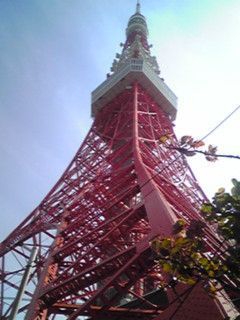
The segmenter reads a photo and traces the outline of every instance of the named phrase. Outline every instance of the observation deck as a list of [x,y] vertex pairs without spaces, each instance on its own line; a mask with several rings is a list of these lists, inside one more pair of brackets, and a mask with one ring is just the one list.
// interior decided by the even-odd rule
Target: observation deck
[[111,75],[100,85],[92,92],[92,117],[95,117],[98,112],[109,102],[124,90],[128,88],[132,85],[134,81],[137,81],[140,85],[146,89],[149,94],[157,103],[169,116],[171,120],[175,120],[176,116],[177,108],[177,97],[164,82],[152,69],[149,65],[144,59],[139,59],[133,58],[128,60],[121,69]]

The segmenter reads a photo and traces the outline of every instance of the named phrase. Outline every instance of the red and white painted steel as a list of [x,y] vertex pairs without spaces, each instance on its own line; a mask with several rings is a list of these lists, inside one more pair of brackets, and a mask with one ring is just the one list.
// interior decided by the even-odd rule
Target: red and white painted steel
[[[95,120],[81,147],[60,179],[39,205],[0,245],[1,266],[1,318],[7,319],[14,304],[13,298],[19,289],[21,277],[34,247],[39,249],[19,310],[19,315],[25,314],[27,320],[53,319],[63,315],[71,320],[86,316],[92,319],[148,319],[153,318],[168,319],[179,305],[179,296],[189,294],[186,288],[180,287],[177,297],[170,287],[164,295],[168,295],[168,302],[155,304],[145,297],[157,287],[159,278],[164,277],[156,264],[149,242],[156,236],[169,236],[176,220],[183,217],[188,223],[193,219],[201,219],[199,208],[206,198],[190,169],[184,157],[175,150],[169,149],[158,139],[165,134],[170,135],[173,143],[177,143],[173,130],[171,117],[149,93],[148,87],[139,83],[138,74],[134,74],[132,81],[108,102],[95,112]],[[202,289],[197,287],[187,300],[185,311],[179,311],[173,319],[223,319],[224,311]],[[146,35],[131,26],[122,54],[133,45],[136,34],[142,37],[144,51],[148,50]],[[218,246],[218,241],[209,226],[205,236],[209,250]],[[131,307],[131,301],[138,301],[139,306]],[[192,304],[196,301],[200,301],[198,306]],[[141,15],[138,11],[135,16]],[[139,307],[144,303],[144,308]]]

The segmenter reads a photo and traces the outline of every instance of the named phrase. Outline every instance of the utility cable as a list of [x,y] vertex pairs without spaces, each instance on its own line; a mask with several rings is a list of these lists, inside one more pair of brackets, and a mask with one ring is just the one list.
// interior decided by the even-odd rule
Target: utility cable
[[[141,185],[140,186],[139,185],[140,189],[146,185],[149,181],[153,180],[156,176],[160,174],[165,170],[168,168],[180,158],[184,158],[182,153],[180,153],[176,158],[172,160],[159,171],[154,174]],[[240,108],[240,105],[236,108],[226,117],[216,126],[205,135],[201,140],[203,140],[210,136],[214,131],[218,128],[227,120]],[[145,195],[144,199],[145,199],[155,190],[153,189]],[[157,165],[161,162],[159,162],[155,165]]]
[[[240,105],[238,106],[218,124],[205,135],[203,137],[201,140],[202,141],[206,139],[208,137],[224,123],[240,108]],[[144,186],[155,177],[160,174],[171,165],[181,157],[184,156],[181,154],[179,155],[164,167],[158,172],[157,172],[151,176],[148,180],[143,183],[140,187],[141,189]],[[161,162],[157,163],[158,164]]]
[[227,116],[209,132],[200,140],[204,140],[209,136],[216,130],[224,123],[240,108],[240,105],[239,105]]

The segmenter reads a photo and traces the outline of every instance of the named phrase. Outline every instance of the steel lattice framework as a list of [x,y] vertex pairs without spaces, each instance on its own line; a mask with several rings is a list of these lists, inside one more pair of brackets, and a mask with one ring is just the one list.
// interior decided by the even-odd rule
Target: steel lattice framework
[[[61,178],[40,204],[0,245],[2,283],[1,288],[1,318],[7,320],[17,302],[10,300],[9,296],[15,297],[21,288],[21,278],[28,264],[31,270],[18,311],[19,315],[26,314],[26,319],[36,320],[51,319],[64,317],[70,320],[87,317],[93,319],[170,319],[174,313],[174,319],[223,319],[226,313],[220,303],[212,300],[199,285],[192,288],[180,286],[176,289],[156,290],[159,279],[166,277],[156,264],[149,242],[156,236],[169,236],[177,219],[184,218],[188,223],[193,219],[202,219],[199,213],[199,208],[206,199],[184,157],[175,150],[170,149],[160,143],[159,138],[164,135],[170,135],[173,143],[177,143],[172,124],[173,112],[168,112],[170,107],[164,107],[164,93],[159,99],[150,84],[155,81],[153,76],[147,83],[144,68],[146,60],[140,50],[147,50],[147,58],[150,57],[144,32],[145,25],[141,22],[135,22],[135,30],[130,21],[141,16],[138,3],[136,13],[131,17],[127,31],[127,40],[118,66],[114,65],[113,74],[107,81],[108,88],[97,101],[93,112],[95,119],[85,140]],[[210,226],[206,230],[205,238],[209,249],[216,250],[219,244]],[[35,261],[28,260],[33,253],[33,248],[37,248]],[[125,73],[123,82],[115,79],[119,73]],[[142,45],[136,55],[136,45]],[[121,63],[124,63],[125,71],[121,71]],[[124,61],[128,53],[130,60]],[[106,84],[98,90],[104,91]],[[126,65],[130,66],[126,74]],[[112,89],[109,84],[114,83]]]

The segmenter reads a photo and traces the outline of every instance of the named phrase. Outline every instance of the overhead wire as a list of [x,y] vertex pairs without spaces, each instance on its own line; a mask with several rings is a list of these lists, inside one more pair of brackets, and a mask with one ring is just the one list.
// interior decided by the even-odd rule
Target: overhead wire
[[[156,176],[160,174],[174,163],[180,158],[183,158],[183,154],[180,153],[176,158],[171,161],[166,165],[158,172],[157,172],[154,174],[141,185],[140,186],[139,185],[140,189],[146,185],[149,181],[153,180]],[[208,137],[218,128],[227,120],[240,108],[240,106],[239,106],[236,108],[228,115],[216,126],[205,135],[202,139],[203,140],[207,138],[205,137]],[[147,193],[144,197],[145,200],[154,190],[155,189],[153,189]],[[155,165],[157,165],[161,162],[159,162]],[[217,239],[216,237],[215,241]]]
[[[201,138],[201,141],[205,140],[208,137],[215,131],[231,117],[240,107],[240,105],[239,105],[229,114],[221,121],[212,129],[205,135]],[[148,180],[143,183],[140,187],[141,189],[144,186],[155,177],[160,174],[171,165],[176,161],[184,155],[180,154],[179,155],[164,167],[158,172],[157,172],[151,176]],[[160,163],[159,161],[158,165]]]
[[204,136],[203,137],[201,140],[205,140],[208,137],[215,131],[230,118],[240,107],[240,105],[238,105],[234,110],[221,121],[211,130]]
[[[240,107],[240,105],[239,105],[229,114],[212,129],[205,135],[202,137],[201,141],[205,140],[208,137],[214,132],[231,117]],[[170,166],[181,157],[184,155],[180,154],[179,155],[159,171],[152,175],[148,180],[143,183],[140,187],[141,188],[144,186],[155,177],[160,174],[166,169]],[[195,284],[192,288],[191,286],[191,290],[181,303],[180,303],[171,316],[170,319],[172,319],[179,310],[184,302],[186,301],[188,295],[191,294],[192,291],[195,286]],[[145,195],[144,199],[150,195],[154,190],[152,190],[146,195]]]

